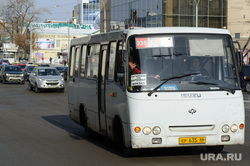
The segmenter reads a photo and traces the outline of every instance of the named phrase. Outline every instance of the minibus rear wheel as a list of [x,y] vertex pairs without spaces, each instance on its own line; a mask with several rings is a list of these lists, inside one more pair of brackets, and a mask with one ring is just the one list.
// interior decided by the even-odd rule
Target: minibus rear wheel
[[93,134],[93,132],[88,126],[86,115],[85,113],[86,113],[84,108],[81,104],[80,111],[80,122],[82,127],[83,125],[84,129],[84,136],[89,139],[91,139]]

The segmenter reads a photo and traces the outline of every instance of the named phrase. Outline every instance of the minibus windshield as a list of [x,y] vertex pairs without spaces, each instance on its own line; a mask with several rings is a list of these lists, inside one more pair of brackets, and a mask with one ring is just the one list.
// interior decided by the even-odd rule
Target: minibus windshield
[[[134,36],[130,37],[128,43],[129,48],[128,53],[128,66],[129,70],[128,75],[128,91],[135,91],[181,91],[206,90],[204,91],[221,90],[228,90],[239,89],[239,84],[237,80],[238,74],[236,74],[236,63],[233,57],[233,48],[231,39],[229,35],[219,35],[189,34],[185,35],[181,34],[172,34],[170,35],[160,35]],[[174,78],[167,81],[164,81],[169,78]]]

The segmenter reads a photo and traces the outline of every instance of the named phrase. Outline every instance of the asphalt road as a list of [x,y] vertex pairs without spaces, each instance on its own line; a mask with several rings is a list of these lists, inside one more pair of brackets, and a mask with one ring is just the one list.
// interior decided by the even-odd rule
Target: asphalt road
[[[51,92],[35,93],[27,90],[27,84],[23,85],[17,84],[0,84],[0,165],[3,166],[68,166],[77,166],[81,165],[86,166],[129,166],[159,166],[163,165],[180,166],[220,165],[231,166],[247,166],[250,162],[250,131],[249,127],[250,117],[250,94],[244,93],[246,113],[246,133],[244,146],[226,146],[221,154],[214,156],[217,161],[211,160],[204,160],[206,154],[200,155],[201,152],[205,153],[205,149],[201,147],[189,148],[153,149],[141,151],[137,156],[128,158],[123,157],[118,149],[112,143],[107,145],[102,137],[98,136],[92,140],[88,140],[83,137],[84,129],[72,121],[68,116],[67,93],[67,88],[65,93],[55,92]],[[233,161],[229,160],[221,161],[221,157],[225,158],[229,155],[238,155],[234,157],[239,161]]]

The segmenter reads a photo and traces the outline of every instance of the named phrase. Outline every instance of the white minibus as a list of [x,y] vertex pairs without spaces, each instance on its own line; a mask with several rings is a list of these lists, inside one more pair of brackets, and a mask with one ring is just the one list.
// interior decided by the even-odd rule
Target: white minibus
[[185,27],[162,27],[158,28],[138,28],[93,35],[72,40],[70,49],[68,83],[68,96],[69,112],[71,119],[84,127],[86,136],[90,136],[94,132],[101,134],[107,138],[117,142],[124,147],[125,152],[129,152],[134,149],[198,146],[204,146],[211,152],[222,152],[224,145],[239,145],[244,144],[245,120],[243,96],[240,86],[238,59],[235,52],[231,36],[228,30],[222,29]]

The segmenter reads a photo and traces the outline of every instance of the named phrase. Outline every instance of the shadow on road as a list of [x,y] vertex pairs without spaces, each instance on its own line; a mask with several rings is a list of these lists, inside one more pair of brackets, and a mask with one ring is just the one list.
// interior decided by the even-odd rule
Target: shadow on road
[[[120,156],[124,156],[123,155],[120,148],[115,143],[110,141],[106,141],[105,137],[101,135],[97,134],[96,133],[94,138],[90,139],[85,138],[84,133],[84,128],[72,121],[68,115],[56,115],[52,116],[43,116],[42,118],[49,122],[50,123],[68,132],[70,137],[73,139],[80,140],[85,140],[97,146],[115,154]],[[139,150],[133,157],[148,157],[167,156],[171,156],[192,155],[199,155],[202,153],[207,153],[205,147],[183,147],[179,148],[156,148]],[[224,151],[223,151],[223,153],[228,153]]]
[[56,115],[52,116],[43,116],[41,117],[50,123],[68,132],[71,138],[79,140],[80,139],[85,139],[84,136],[84,128],[80,126],[71,120],[69,116],[67,115]]

